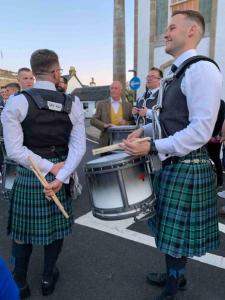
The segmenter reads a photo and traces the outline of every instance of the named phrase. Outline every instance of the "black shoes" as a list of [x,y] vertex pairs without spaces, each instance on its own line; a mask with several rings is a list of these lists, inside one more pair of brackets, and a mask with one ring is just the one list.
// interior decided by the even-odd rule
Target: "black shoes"
[[[154,285],[160,287],[164,287],[166,283],[167,279],[167,274],[165,273],[148,273],[146,277],[149,284]],[[178,289],[181,290],[185,290],[186,288],[187,281],[183,274],[179,279],[178,285]],[[163,297],[162,299],[164,299]],[[167,299],[166,297],[165,299]],[[168,299],[170,299],[169,297]],[[173,299],[172,297],[171,299]]]
[[45,296],[52,294],[54,290],[55,286],[56,283],[59,277],[59,272],[58,268],[55,268],[52,275],[50,276],[43,276],[42,281],[41,279],[42,295]]
[[19,288],[20,295],[20,299],[25,299],[29,297],[30,297],[30,289],[28,284],[26,283],[24,286],[20,287]]
[[169,295],[163,292],[161,295],[156,298],[156,300],[177,300],[177,299],[176,295]]

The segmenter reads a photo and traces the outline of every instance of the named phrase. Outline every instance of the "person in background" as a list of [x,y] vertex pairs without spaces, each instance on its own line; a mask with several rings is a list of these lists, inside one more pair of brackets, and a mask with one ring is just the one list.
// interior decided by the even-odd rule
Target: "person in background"
[[66,93],[68,85],[68,81],[66,77],[65,76],[61,76],[60,79],[59,83],[56,85],[56,89],[60,92],[62,92]]
[[146,92],[139,98],[138,98],[136,106],[132,109],[132,113],[138,126],[140,126],[152,122],[152,119],[151,110],[154,105],[156,105],[159,91],[160,81],[163,77],[163,74],[161,70],[155,67],[152,67],[149,72],[146,78]]
[[8,101],[9,97],[19,92],[20,90],[20,86],[17,82],[13,82],[6,85],[6,94],[7,100],[5,101]]
[[0,105],[2,109],[5,105],[5,103],[7,99],[6,87],[4,86],[2,86],[1,89],[0,94],[2,98],[1,101]]
[[153,285],[165,287],[156,300],[172,300],[177,299],[178,289],[184,289],[186,283],[185,270],[188,257],[201,256],[216,249],[219,245],[219,234],[216,189],[215,175],[205,147],[211,136],[215,125],[219,109],[222,92],[222,76],[217,66],[211,61],[201,60],[190,65],[180,77],[172,76],[175,70],[197,55],[196,49],[205,32],[205,22],[203,17],[198,11],[190,10],[173,11],[171,19],[164,35],[166,53],[172,55],[175,60],[171,69],[171,75],[163,94],[162,105],[159,115],[160,124],[162,129],[162,137],[151,142],[133,143],[133,141],[144,133],[148,136],[152,134],[152,124],[148,124],[130,134],[127,140],[121,145],[128,154],[140,156],[157,153],[162,161],[162,169],[155,173],[154,184],[154,189],[156,196],[156,215],[148,221],[150,226],[154,231],[156,246],[165,255],[166,265],[166,273],[154,273],[150,272],[147,276],[148,282]]
[[97,104],[96,112],[91,119],[90,124],[101,130],[99,145],[101,147],[109,145],[109,135],[107,131],[108,128],[115,125],[126,125],[133,124],[134,122],[132,114],[132,104],[126,101],[122,101],[122,86],[121,82],[117,81],[113,81],[110,87],[110,98],[106,100],[100,101]]
[[34,81],[34,77],[32,72],[29,68],[23,67],[18,70],[18,80],[21,90],[23,90],[28,89],[33,87]]
[[213,132],[211,139],[209,141],[206,146],[210,158],[213,162],[214,164],[217,177],[217,188],[219,189],[223,187],[223,176],[222,163],[220,158],[221,146],[224,139],[222,135],[222,127],[224,122],[225,112],[225,104],[223,100],[221,100],[220,105],[220,107],[216,123]]

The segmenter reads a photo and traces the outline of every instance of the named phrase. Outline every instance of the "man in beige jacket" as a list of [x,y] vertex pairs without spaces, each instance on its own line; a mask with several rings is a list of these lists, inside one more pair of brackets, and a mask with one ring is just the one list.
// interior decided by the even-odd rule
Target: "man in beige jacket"
[[99,143],[100,148],[109,144],[109,136],[107,130],[110,127],[116,125],[125,125],[134,124],[132,113],[132,104],[126,101],[122,101],[121,97],[122,93],[122,84],[118,81],[113,81],[110,87],[110,98],[106,100],[99,101],[97,105],[96,112],[91,120],[91,124],[100,130],[101,132]]

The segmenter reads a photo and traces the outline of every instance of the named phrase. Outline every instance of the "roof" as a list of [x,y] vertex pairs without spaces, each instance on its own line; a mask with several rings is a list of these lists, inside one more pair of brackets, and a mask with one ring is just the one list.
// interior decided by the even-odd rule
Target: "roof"
[[72,94],[79,97],[81,101],[97,101],[107,99],[110,95],[110,86],[108,85],[106,86],[102,86],[88,87],[78,88],[73,91]]
[[75,74],[71,75],[63,75],[61,76],[65,77],[68,81],[74,76],[81,86],[85,86],[81,83],[80,79],[76,76],[78,75],[73,75]]

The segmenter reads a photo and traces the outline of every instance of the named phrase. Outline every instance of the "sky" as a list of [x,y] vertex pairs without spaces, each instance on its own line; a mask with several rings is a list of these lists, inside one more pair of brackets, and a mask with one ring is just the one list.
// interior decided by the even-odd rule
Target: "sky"
[[[89,84],[93,76],[97,86],[98,85],[110,84],[112,80],[113,68],[113,0],[40,0],[22,0],[18,1],[14,0],[1,0],[0,35],[0,50],[2,54],[0,57],[0,68],[16,72],[20,67],[30,67],[29,59],[32,52],[38,49],[47,48],[55,51],[59,56],[60,63],[63,70],[63,75],[68,74],[70,65],[75,67],[79,78],[83,84]],[[125,10],[126,18],[126,70],[133,69],[134,17],[134,0],[127,0]],[[131,73],[127,73],[127,79],[133,75]]]

